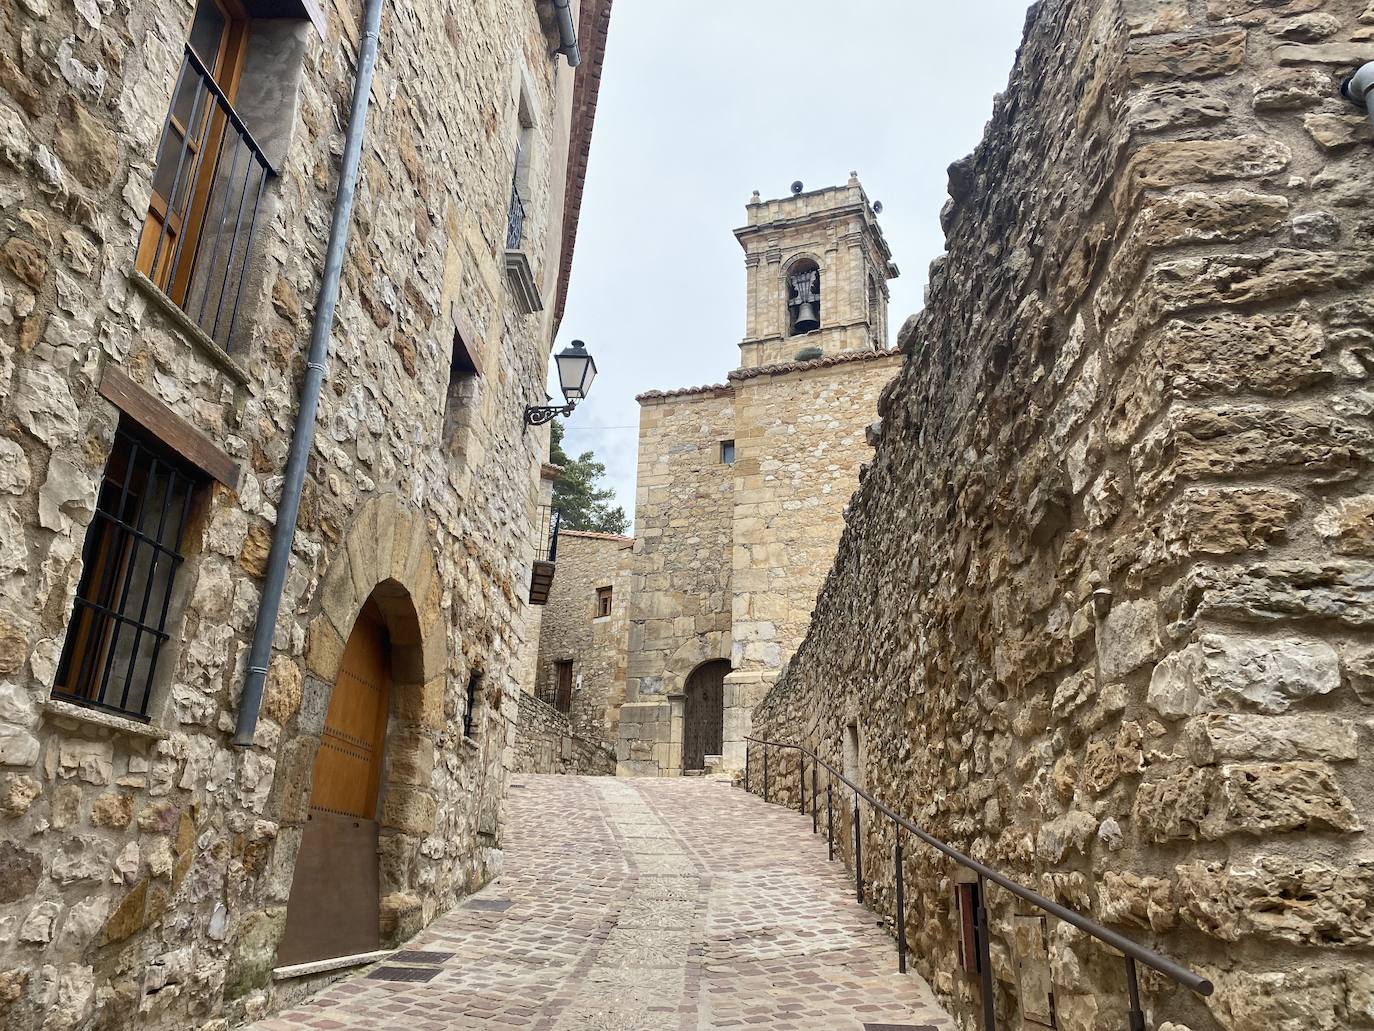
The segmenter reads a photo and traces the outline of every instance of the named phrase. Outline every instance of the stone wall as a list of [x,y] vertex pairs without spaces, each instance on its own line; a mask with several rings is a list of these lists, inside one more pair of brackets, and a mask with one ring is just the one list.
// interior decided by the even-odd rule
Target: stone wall
[[513,773],[593,775],[613,776],[617,770],[614,752],[598,741],[588,739],[575,733],[567,715],[537,697],[526,694],[521,697],[511,769]]
[[[575,735],[614,748],[624,695],[628,602],[632,537],[564,530],[559,537],[556,572],[540,628],[536,693],[546,702],[554,702],[558,679],[557,663],[571,661],[574,683],[568,720]],[[608,616],[597,616],[597,593],[599,588],[611,588],[611,610]]]
[[[182,55],[191,6],[181,0],[119,0],[99,5],[0,0],[0,765],[0,1023],[7,1027],[219,1028],[272,1006],[272,972],[309,798],[311,770],[343,642],[365,600],[382,600],[396,669],[380,815],[389,842],[382,856],[383,941],[400,942],[498,869],[503,759],[515,736],[520,656],[535,648],[525,623],[539,474],[548,436],[523,426],[522,407],[542,391],[554,326],[573,74],[551,51],[552,5],[524,0],[433,0],[386,7],[372,108],[326,383],[261,721],[251,749],[229,747],[296,404],[351,91],[359,5],[329,5],[323,37],[303,19],[290,27],[299,80],[245,80],[245,102],[277,88],[278,131],[263,134],[282,175],[268,183],[239,324],[227,351],[215,345],[131,269],[151,187],[152,162]],[[239,470],[206,490],[183,541],[187,551],[147,723],[49,700],[82,566],[82,546],[119,413],[103,393],[116,368]],[[521,91],[533,112],[525,246],[545,303],[542,315],[521,315],[507,287],[503,255]],[[462,440],[449,438],[443,404],[455,328],[485,370],[466,393]],[[471,675],[480,674],[469,736],[462,731]]]
[[[804,645],[754,717],[755,733],[809,744],[838,765],[846,754],[868,789],[942,839],[1198,969],[1217,984],[1205,1001],[1152,975],[1142,982],[1149,1027],[1240,1030],[1374,1027],[1369,820],[1374,807],[1371,602],[1370,343],[1374,338],[1374,266],[1365,237],[1374,190],[1370,129],[1338,96],[1340,77],[1374,55],[1372,16],[1360,2],[1224,0],[1046,0],[1033,9],[1016,66],[977,152],[951,167],[946,255],[933,264],[926,308],[899,335],[906,362],[881,402],[882,427]],[[1002,1026],[1047,1016],[1070,1031],[1126,1027],[1122,960],[1077,931],[991,891],[993,971]],[[958,964],[954,865],[908,846],[906,930],[917,964],[966,1027],[978,1026],[980,987]],[[892,914],[891,832],[868,825],[863,856],[872,905]],[[836,830],[846,857],[851,831],[845,816]],[[792,777],[773,779],[787,800]]]
[[861,353],[738,371],[730,376],[736,391],[736,455],[732,541],[732,671],[726,680],[723,742],[725,769],[742,769],[750,713],[776,679],[779,669],[805,637],[818,592],[831,565],[859,468],[872,454],[866,435],[876,415],[878,396],[901,363],[896,352]]

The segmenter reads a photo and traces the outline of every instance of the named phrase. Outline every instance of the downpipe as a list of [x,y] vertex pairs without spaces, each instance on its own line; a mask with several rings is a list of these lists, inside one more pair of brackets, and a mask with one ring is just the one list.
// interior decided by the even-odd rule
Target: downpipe
[[287,461],[270,551],[232,744],[243,749],[252,745],[264,691],[280,604],[288,569],[327,362],[366,127],[368,105],[377,53],[383,0],[367,0],[350,114],[322,279],[318,292],[311,340],[295,426]]
[[1374,90],[1374,60],[1365,64],[1342,82],[1340,90],[1342,95],[1355,106],[1365,111],[1372,125],[1374,125],[1374,110],[1369,109],[1368,94]]
[[553,0],[560,37],[560,46],[557,51],[565,56],[569,67],[576,68],[580,65],[580,50],[573,21],[571,9],[571,0]]

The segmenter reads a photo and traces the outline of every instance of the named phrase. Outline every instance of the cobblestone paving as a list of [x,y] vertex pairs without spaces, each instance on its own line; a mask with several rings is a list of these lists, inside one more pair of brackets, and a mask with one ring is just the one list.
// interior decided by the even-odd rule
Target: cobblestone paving
[[[423,963],[397,958],[327,988],[310,1002],[254,1026],[262,1031],[353,1029],[420,1031],[467,1028],[526,1028],[541,1031],[700,1031],[719,1028],[764,1028],[779,1031],[862,1031],[866,1023],[954,1027],[919,974],[897,975],[895,945],[856,901],[842,865],[826,863],[824,841],[810,836],[811,821],[717,781],[516,776],[506,805],[505,870],[499,879],[430,926],[405,948],[452,954]],[[438,971],[428,982],[378,980],[378,973],[400,965]]]

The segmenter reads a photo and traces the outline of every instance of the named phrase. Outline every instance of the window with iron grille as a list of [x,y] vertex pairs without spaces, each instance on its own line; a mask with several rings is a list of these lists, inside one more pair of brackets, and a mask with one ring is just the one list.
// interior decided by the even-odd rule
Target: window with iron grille
[[466,705],[463,718],[463,736],[470,739],[474,738],[475,720],[475,709],[479,696],[479,688],[481,677],[481,672],[475,672],[470,675],[466,690]]
[[182,544],[202,477],[130,425],[121,423],[101,482],[95,515],[85,537],[82,574],[53,691],[53,697],[146,719],[158,665],[168,640],[177,576],[183,561]]

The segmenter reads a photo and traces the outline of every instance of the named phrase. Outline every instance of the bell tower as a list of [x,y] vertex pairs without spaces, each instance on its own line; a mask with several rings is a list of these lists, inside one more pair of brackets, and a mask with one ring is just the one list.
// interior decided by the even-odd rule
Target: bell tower
[[748,224],[734,231],[744,251],[747,274],[746,330],[741,347],[741,367],[748,368],[847,353],[882,350],[888,347],[888,281],[899,274],[876,218],[882,205],[871,205],[854,172],[845,186],[805,191],[800,183],[793,183],[792,196],[763,202],[756,191],[747,207]]

